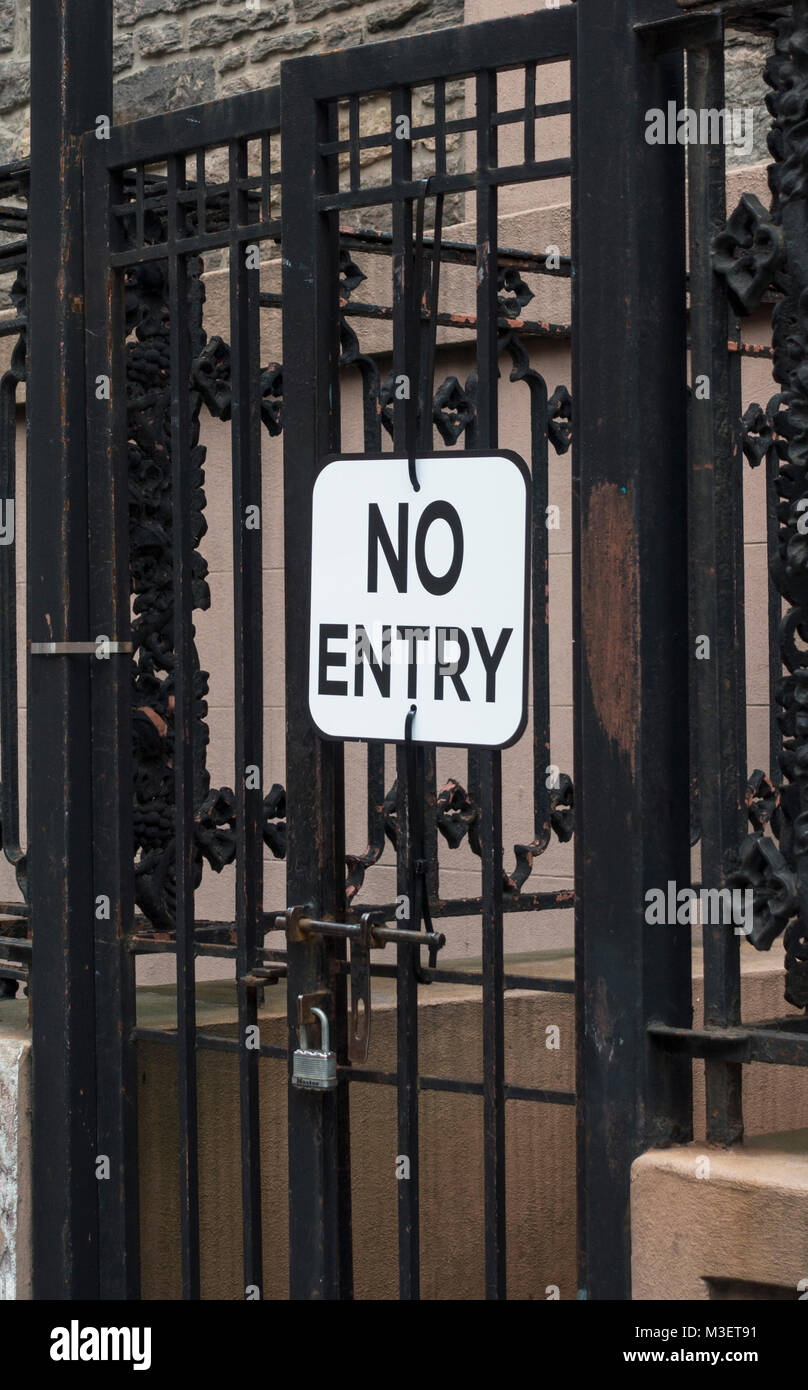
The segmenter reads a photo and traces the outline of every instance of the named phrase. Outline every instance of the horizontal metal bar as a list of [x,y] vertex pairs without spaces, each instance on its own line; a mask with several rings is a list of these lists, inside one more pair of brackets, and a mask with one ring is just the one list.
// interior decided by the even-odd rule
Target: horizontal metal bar
[[695,48],[723,42],[724,24],[720,13],[713,10],[705,13],[681,14],[654,21],[634,24],[634,31],[648,46],[654,56],[689,48]]
[[[381,924],[368,923],[369,942],[365,941],[365,922],[361,925],[319,920],[299,916],[290,911],[288,922],[291,940],[305,939],[311,935],[347,939],[371,946],[405,943],[442,948],[446,938],[440,933],[416,931],[395,927],[387,927]],[[372,915],[363,912],[363,917]]]
[[[92,642],[30,642],[30,654],[42,656],[63,655],[95,655],[104,660],[106,655],[125,654],[131,654],[134,649],[132,642],[107,641],[100,638]],[[103,652],[99,652],[99,647],[103,640]]]
[[[560,268],[551,270],[546,265],[548,257],[546,253],[536,253],[498,246],[497,251],[497,264],[499,268],[515,268],[529,273],[546,274],[567,278],[571,275],[571,256],[559,255]],[[392,234],[385,231],[341,226],[340,231],[340,245],[350,248],[354,246],[370,254],[392,254]],[[441,238],[440,255],[441,262],[475,266],[477,249],[475,243]],[[424,235],[423,245],[426,250],[434,248],[434,236]]]
[[[354,143],[348,138],[336,139],[323,142],[318,146],[319,153],[324,156],[346,153],[353,148],[360,150],[390,148],[393,143],[393,136],[392,132],[364,136]],[[478,122],[476,116],[472,116],[451,120],[439,126],[435,123],[410,126],[410,142],[431,139],[440,134],[471,133],[477,129]],[[535,107],[531,115],[534,120],[549,118],[572,113],[571,101],[566,100]],[[496,127],[522,123],[528,118],[528,110],[524,106],[493,114],[492,123]]]
[[257,969],[238,978],[237,984],[251,990],[277,985],[281,979],[287,977],[288,969],[286,965],[279,965],[273,971],[261,969]]
[[[172,113],[143,118],[132,123],[112,127],[109,140],[104,142],[107,168],[114,169],[141,162],[160,162],[172,154],[192,153],[200,148],[279,131],[280,121],[280,90],[278,85],[191,107]],[[92,132],[88,138],[96,138]]]
[[209,233],[167,240],[155,245],[131,249],[111,254],[109,260],[112,267],[119,268],[151,261],[166,259],[173,254],[180,256],[194,255],[207,250],[220,249],[229,246],[233,238],[241,243],[260,242],[280,236],[281,222],[277,220],[267,224],[258,223],[235,229],[226,228],[218,233]]
[[527,55],[539,64],[569,57],[575,49],[577,9],[571,5],[486,22],[459,26],[450,30],[374,43],[371,62],[367,46],[302,57],[287,65],[294,69],[296,81],[317,101],[374,91],[387,87],[409,84],[416,73],[419,86],[435,80],[464,77],[492,65],[501,70],[523,66]]
[[0,978],[9,979],[13,979],[24,982],[27,982],[29,978],[29,971],[27,967],[22,965],[17,965],[10,962],[0,961]]
[[728,344],[728,352],[737,354],[748,357],[773,359],[774,355],[773,347],[769,345],[763,345],[744,342],[739,343],[731,340]]
[[[569,157],[459,174],[434,174],[430,181],[430,195],[473,190],[477,188],[544,181],[571,176],[572,162]],[[320,212],[388,204],[402,200],[414,200],[420,193],[422,185],[418,180],[396,184],[381,185],[356,190],[321,194],[315,200],[315,209]]]
[[[505,896],[502,910],[506,913],[568,909],[574,907],[574,892],[571,888],[549,892]],[[443,900],[430,904],[432,919],[480,915],[483,901],[479,898]],[[135,935],[130,937],[130,949],[137,953],[165,949],[174,950],[174,938],[166,934],[137,935],[138,925],[146,925],[146,919],[135,918]],[[358,904],[346,910],[346,916],[359,918],[368,912],[379,921],[395,921],[398,906],[395,902],[387,904]],[[203,940],[205,936],[218,937],[226,944],[235,941],[235,924],[226,922],[205,922],[195,924],[195,937]],[[285,931],[285,909],[265,911],[261,927],[265,934],[275,931]],[[264,959],[283,958],[280,952],[264,951]]]
[[436,946],[440,950],[445,944],[445,936],[440,933],[415,931],[403,929],[378,926],[372,928],[371,934],[374,942],[380,942],[382,945],[402,943]]
[[[505,1084],[505,1099],[564,1105],[575,1105],[575,1096],[573,1092],[552,1090]],[[420,1076],[417,1081],[419,1092],[441,1092],[479,1096],[483,1096],[483,1082],[445,1077]],[[377,1070],[359,1069],[348,1066],[338,1066],[338,1072],[346,1081],[395,1086],[397,1082],[396,1074]]]
[[711,11],[719,12],[726,18],[733,18],[764,13],[768,10],[786,10],[791,7],[782,0],[677,0],[679,7],[685,12],[709,7]]
[[700,1058],[708,1058],[731,1062],[749,1063],[754,1062],[777,1065],[808,1065],[808,1034],[775,1030],[771,1028],[678,1029],[659,1024],[651,1024],[648,1029],[649,1035],[667,1051]]
[[780,1017],[768,1020],[756,1020],[749,1026],[756,1031],[774,1031],[790,1035],[808,1035],[808,1015],[793,1015],[785,1018]]
[[[503,315],[497,320],[501,327],[524,336],[563,340],[571,337],[571,325],[544,322],[510,319]],[[356,317],[384,321],[392,321],[395,312],[392,308],[343,300],[341,306],[346,317]],[[460,331],[477,329],[477,314],[442,312],[436,315],[436,323],[441,326]],[[421,313],[422,320],[428,321],[428,315]],[[261,295],[262,306],[268,296]]]
[[[539,977],[505,974],[502,987],[507,991],[517,990],[544,993],[574,994],[575,988],[574,981],[545,977]],[[462,984],[471,987],[482,987],[483,975],[478,971],[454,970],[422,966],[419,972],[421,982]],[[371,963],[371,972],[374,978],[397,978],[397,968],[392,965],[387,965],[380,963]],[[339,962],[340,972],[350,976],[350,964],[346,962]]]
[[[238,1039],[219,1036],[214,1034],[196,1033],[196,1045],[198,1049],[238,1054],[241,1045]],[[135,1040],[167,1044],[174,1047],[177,1043],[177,1033],[173,1030],[166,1030],[137,1026],[132,1035]],[[255,1051],[259,1055],[278,1060],[286,1059],[288,1055],[286,1048],[270,1044],[261,1044]]]
[[[503,899],[503,913],[511,913],[574,908],[574,889],[565,889],[556,891],[514,895],[505,895]],[[480,916],[484,902],[479,896],[474,898],[440,900],[436,903],[430,903],[431,915],[433,919]],[[348,912],[349,916],[370,912],[375,918],[391,920],[396,916],[396,903],[383,905],[357,905]]]

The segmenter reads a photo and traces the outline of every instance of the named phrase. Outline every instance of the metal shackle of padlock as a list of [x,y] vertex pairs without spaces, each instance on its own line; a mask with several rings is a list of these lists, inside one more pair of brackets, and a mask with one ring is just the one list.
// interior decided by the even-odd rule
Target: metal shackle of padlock
[[310,1011],[320,1021],[321,1043],[320,1049],[308,1048],[308,1025],[300,1022],[300,1036],[301,1046],[293,1053],[292,1084],[301,1089],[320,1090],[331,1090],[337,1086],[337,1065],[336,1053],[330,1050],[330,1036],[328,1019],[323,1009],[313,1006]]

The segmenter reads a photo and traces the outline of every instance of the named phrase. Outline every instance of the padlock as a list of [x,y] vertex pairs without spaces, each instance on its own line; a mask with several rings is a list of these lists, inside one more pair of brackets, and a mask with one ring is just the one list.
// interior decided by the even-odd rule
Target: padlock
[[320,1020],[321,1042],[321,1049],[312,1049],[308,1047],[308,1028],[304,1023],[300,1024],[301,1047],[293,1053],[292,1084],[301,1089],[326,1090],[334,1089],[337,1084],[336,1053],[330,1050],[329,1024],[325,1012],[318,1007],[312,1007],[311,1011]]

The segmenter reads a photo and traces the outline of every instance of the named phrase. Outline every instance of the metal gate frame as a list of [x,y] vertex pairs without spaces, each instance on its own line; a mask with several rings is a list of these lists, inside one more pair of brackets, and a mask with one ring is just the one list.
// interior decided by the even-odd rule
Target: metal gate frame
[[[137,1297],[139,1287],[135,1044],[134,952],[153,948],[177,951],[183,1296],[200,1294],[195,1054],[204,1046],[239,1053],[245,1289],[261,1289],[258,1056],[287,1056],[287,1050],[204,1035],[194,1025],[194,956],[209,950],[236,957],[240,1033],[254,1021],[261,979],[288,971],[289,1050],[297,1039],[297,995],[326,987],[333,993],[341,1081],[334,1097],[290,1092],[292,1297],[351,1297],[349,1086],[356,1081],[397,1087],[400,1153],[418,1155],[418,1090],[454,1090],[484,1098],[486,1295],[505,1296],[505,1100],[571,1104],[574,1096],[507,1085],[504,1075],[504,991],[559,985],[505,973],[502,914],[544,904],[503,873],[500,754],[471,753],[469,788],[479,816],[482,896],[470,902],[439,898],[434,753],[423,753],[418,776],[427,808],[427,886],[434,918],[480,912],[483,936],[483,990],[484,1080],[419,1075],[416,1001],[419,982],[457,978],[397,946],[398,1071],[389,1075],[348,1066],[345,939],[289,940],[288,953],[263,948],[264,932],[290,927],[283,906],[263,912],[261,852],[267,806],[245,783],[235,795],[236,922],[194,922],[195,832],[192,425],[183,390],[195,367],[187,259],[201,250],[226,247],[230,258],[234,516],[260,486],[258,308],[267,303],[242,248],[282,233],[269,193],[283,179],[285,270],[286,447],[285,474],[289,901],[351,928],[359,910],[346,898],[342,748],[314,738],[302,708],[311,487],[318,458],[338,447],[339,209],[387,200],[393,205],[394,298],[395,370],[405,370],[414,200],[421,191],[401,142],[388,189],[361,189],[360,95],[389,89],[392,115],[407,115],[413,84],[475,78],[477,159],[473,175],[437,169],[429,191],[477,191],[478,373],[474,443],[497,446],[496,186],[546,175],[527,132],[536,113],[535,66],[556,56],[573,61],[572,158],[551,168],[573,174],[576,827],[576,988],[581,1297],[630,1296],[628,1191],[631,1160],[646,1147],[690,1137],[692,1055],[706,1056],[711,1138],[729,1142],[740,1134],[740,1060],[805,1062],[805,1039],[771,1024],[739,1042],[738,941],[706,929],[707,1030],[691,1029],[689,933],[672,926],[652,937],[643,916],[647,887],[689,878],[688,700],[697,713],[705,879],[723,882],[724,854],[744,827],[735,635],[719,637],[720,665],[688,693],[688,550],[713,578],[694,609],[707,627],[728,603],[743,623],[737,548],[738,443],[721,410],[739,399],[738,371],[727,363],[726,304],[714,280],[709,241],[723,225],[723,164],[697,155],[690,160],[692,356],[721,382],[719,405],[687,425],[684,153],[643,142],[643,111],[683,100],[683,50],[705,103],[722,98],[721,17],[672,14],[670,0],[600,0],[283,64],[282,87],[94,134],[95,119],[112,105],[109,0],[39,0],[33,11],[33,168],[30,211],[29,508],[29,635],[34,642],[86,642],[103,632],[124,649],[90,670],[83,655],[29,660],[29,804],[33,940],[35,1287],[37,1297]],[[177,881],[174,937],[150,942],[135,928],[129,688],[125,648],[130,641],[124,357],[126,268],[165,260],[168,266],[175,639],[175,724],[185,732],[174,768]],[[260,634],[261,556],[239,525],[234,526],[238,765],[261,764],[262,653],[243,631]],[[184,186],[184,157],[217,140],[230,145],[226,226],[206,228],[207,196]],[[411,1182],[398,1184],[400,1294],[419,1296],[418,1163]],[[399,891],[412,890],[404,752],[398,751],[398,791],[387,812],[397,820]],[[505,121],[526,126],[524,164],[497,168],[497,128]],[[496,70],[525,68],[525,106],[496,112]],[[150,231],[147,165],[165,160],[165,231]],[[714,457],[720,505],[706,517],[699,468]],[[257,216],[245,146],[262,141],[262,202]],[[269,171],[269,132],[283,129],[284,169]],[[535,801],[538,845],[554,810],[543,793]],[[534,663],[542,658],[544,614],[533,605]],[[348,102],[348,139],[333,125],[333,103]],[[349,190],[334,183],[339,154],[349,155]],[[439,101],[432,133],[439,148],[449,126]],[[377,791],[384,761],[369,748],[369,779]],[[394,447],[405,447],[405,420],[394,406]],[[121,208],[134,220],[134,246],[121,239]],[[366,411],[366,449],[376,451],[378,426]],[[98,1156],[110,1159],[112,1182],[96,1181]],[[98,895],[110,898],[110,919],[94,915]],[[534,524],[534,577],[545,556]],[[534,510],[544,498],[540,468],[534,471]],[[620,602],[601,602],[605,575]],[[547,388],[540,421],[546,463]],[[369,838],[385,842],[378,811]]]
[[[308,717],[291,695],[308,685],[307,598],[310,586],[309,536],[312,488],[319,459],[339,448],[339,213],[371,205],[392,206],[393,310],[393,374],[405,373],[413,359],[407,286],[412,284],[413,207],[421,186],[412,176],[412,142],[392,140],[392,177],[387,187],[362,187],[360,152],[375,142],[360,135],[359,103],[365,93],[390,91],[391,121],[412,116],[410,88],[435,82],[435,124],[411,127],[412,141],[434,136],[437,160],[428,195],[475,190],[477,201],[477,377],[475,447],[497,447],[497,186],[569,173],[570,160],[538,161],[526,135],[524,165],[497,169],[497,131],[501,121],[522,122],[527,133],[537,115],[550,113],[535,100],[536,66],[553,59],[574,58],[576,15],[571,8],[476,25],[302,60],[282,68],[285,236],[284,297],[314,329],[303,336],[290,315],[285,322],[284,357],[295,389],[287,401],[285,506],[287,534],[287,673],[290,902],[312,904],[318,917],[346,919],[342,831],[342,746],[309,738],[305,759],[299,755]],[[429,1078],[418,1073],[417,981],[453,979],[450,972],[419,967],[417,950],[405,943],[396,949],[398,1072],[390,1077],[347,1066],[344,993],[344,951],[328,939],[289,945],[289,999],[320,989],[334,990],[340,1086],[334,1098],[290,1091],[291,1287],[293,1297],[344,1297],[351,1287],[348,1086],[364,1081],[397,1086],[398,1152],[411,1158],[411,1180],[398,1183],[400,1298],[419,1297],[418,1096],[428,1087],[484,1096],[485,1294],[504,1298],[506,1287],[505,1105],[508,1097],[570,1104],[572,1096],[505,1084],[504,991],[515,983],[506,975],[503,954],[503,863],[500,753],[478,750],[469,753],[468,793],[478,812],[482,867],[482,952],[483,1078]],[[446,120],[444,98],[446,80],[461,76],[476,81],[477,115],[463,124],[477,141],[476,172],[448,172],[445,140],[456,124]],[[398,892],[413,896],[405,749],[398,745]],[[494,54],[497,68],[526,65],[526,107],[497,117]],[[534,573],[543,577],[547,544],[542,501],[546,488],[546,454],[534,457],[533,540]],[[464,907],[439,899],[435,822],[427,830],[433,920]],[[422,776],[429,803],[435,795],[435,749],[424,750]],[[406,404],[394,404],[394,449],[406,449]],[[544,653],[544,605],[535,600],[533,640]],[[337,164],[340,153],[350,160],[349,188],[339,190]],[[340,139],[335,104],[347,101],[349,132]],[[395,903],[373,907],[374,920],[395,922]],[[557,989],[559,982],[536,979],[519,985],[537,990]],[[546,667],[533,669],[538,702],[547,679]],[[547,736],[538,710],[536,740]],[[377,447],[370,425],[364,448]],[[513,892],[508,907],[522,905]]]
[[[316,460],[339,447],[336,422],[337,376],[336,218],[339,210],[387,200],[393,204],[395,373],[406,371],[408,322],[406,296],[415,196],[408,145],[394,146],[391,188],[362,190],[357,105],[362,93],[390,89],[392,118],[410,114],[408,90],[419,82],[476,76],[477,172],[451,176],[439,162],[429,193],[460,187],[477,190],[477,445],[497,445],[496,187],[511,182],[557,175],[562,169],[538,164],[526,138],[524,165],[497,169],[497,130],[502,121],[530,123],[536,63],[566,56],[572,61],[574,198],[574,392],[576,428],[576,753],[579,1174],[583,1297],[628,1296],[628,1173],[631,1161],[646,1146],[689,1135],[690,1071],[682,1059],[651,1052],[645,1035],[649,1017],[684,1026],[690,1021],[689,949],[675,927],[662,942],[650,942],[643,916],[645,886],[670,879],[688,881],[686,472],[676,465],[685,454],[684,219],[682,151],[661,157],[638,138],[641,111],[683,95],[682,58],[661,59],[640,45],[618,4],[567,8],[381,45],[371,66],[366,50],[301,59],[283,68],[282,110],[295,144],[285,145],[284,188],[292,251],[285,261],[285,293],[316,327],[311,339],[287,332],[285,354],[299,388],[288,404],[296,446],[287,457],[287,526],[306,537]],[[502,956],[503,884],[500,754],[480,751],[468,771],[481,816],[487,1297],[505,1293],[504,1113],[510,1089],[504,1079],[503,990],[508,987]],[[332,840],[340,819],[317,821],[341,792],[340,750],[318,742],[289,799],[298,816],[306,787],[319,789],[289,887],[293,900],[312,900],[322,914],[342,919],[341,846]],[[417,1140],[416,1002],[410,951],[399,948],[399,1144],[410,1154]],[[336,1262],[307,1211],[311,1173],[300,1159],[304,1182],[292,1188],[292,1211],[300,1210],[292,1280],[300,1295],[339,1290]],[[339,1136],[347,1112],[302,1095],[293,1104],[314,1132],[301,1141],[331,1173],[345,1162]],[[401,1297],[418,1296],[418,1193],[415,1184],[399,1184]],[[325,946],[290,948],[290,994],[324,986],[335,967]],[[305,545],[292,549],[286,632],[299,631],[310,569]],[[526,65],[526,107],[497,115],[495,68]],[[306,640],[287,648],[292,690],[307,684]],[[632,652],[617,693],[603,686],[610,651]],[[350,138],[339,142],[329,121],[329,102],[349,100]],[[333,155],[347,151],[351,162],[350,191],[336,191]],[[333,1246],[339,1245],[339,1204],[320,1186]],[[621,816],[598,815],[601,787],[608,787]],[[622,613],[607,601],[607,573],[627,602]],[[636,5],[638,20],[666,14],[665,3]],[[399,891],[407,891],[406,839],[399,847]],[[396,410],[395,446],[405,448],[404,406]],[[645,448],[653,447],[659,468],[650,474],[642,461]],[[435,127],[417,133],[446,139],[437,114]],[[617,112],[619,137],[601,114]],[[534,586],[541,553],[534,544]],[[406,779],[400,751],[399,785]]]
[[[177,1053],[179,1088],[180,1216],[183,1297],[200,1297],[197,1049],[226,1043],[198,1032],[195,1014],[195,957],[210,951],[234,955],[238,986],[238,1037],[230,1043],[239,1060],[245,1289],[262,1287],[258,1062],[273,1048],[250,1049],[244,1043],[257,1017],[258,982],[252,971],[263,966],[263,792],[237,778],[233,811],[236,871],[236,919],[233,925],[199,923],[194,915],[198,805],[196,655],[193,636],[194,418],[189,403],[205,342],[200,315],[194,313],[188,261],[204,251],[226,248],[230,266],[230,391],[227,408],[231,417],[236,697],[235,766],[263,768],[261,540],[235,521],[261,492],[258,269],[247,269],[245,247],[278,235],[281,223],[271,213],[269,139],[279,124],[279,92],[276,88],[113,128],[108,139],[85,138],[88,398],[92,450],[100,471],[94,495],[106,500],[94,510],[91,540],[97,568],[95,626],[127,645],[132,639],[130,616],[125,338],[125,276],[165,262],[170,354],[172,539],[173,653],[174,729],[180,729],[182,756],[173,758],[176,892],[173,944],[177,967]],[[123,846],[135,844],[131,799],[122,790],[132,785],[130,726],[130,667],[111,661],[94,673],[95,716],[108,735],[98,743],[95,788],[100,803],[96,839],[99,868],[117,865],[120,875],[111,896],[117,908],[96,932],[96,978],[114,1008],[98,1010],[98,1143],[118,1176],[100,1213],[107,1241],[99,1249],[106,1296],[133,1296],[138,1283],[136,1087],[135,1047],[150,1032],[135,1025],[134,953],[162,948],[136,925],[132,856]],[[220,142],[230,150],[226,190],[206,186],[203,152],[196,188],[186,189],[185,158]],[[262,145],[264,179],[260,210],[251,202],[246,145],[256,137]],[[223,225],[214,226],[213,209],[223,196],[230,211]],[[166,179],[151,185],[147,166],[166,165]],[[96,382],[110,379],[109,399],[97,400]]]

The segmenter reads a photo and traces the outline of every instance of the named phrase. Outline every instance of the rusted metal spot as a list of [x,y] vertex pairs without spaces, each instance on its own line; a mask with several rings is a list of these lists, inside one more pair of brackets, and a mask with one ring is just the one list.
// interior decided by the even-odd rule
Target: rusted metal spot
[[637,684],[632,675],[638,659],[638,559],[633,534],[633,504],[630,494],[622,492],[616,484],[602,483],[594,488],[588,500],[582,538],[582,624],[585,647],[585,657],[596,718],[605,732],[628,758],[633,773],[635,769],[634,732],[638,716]]

